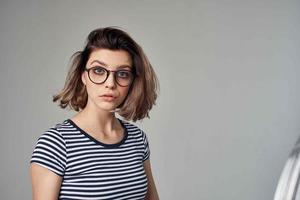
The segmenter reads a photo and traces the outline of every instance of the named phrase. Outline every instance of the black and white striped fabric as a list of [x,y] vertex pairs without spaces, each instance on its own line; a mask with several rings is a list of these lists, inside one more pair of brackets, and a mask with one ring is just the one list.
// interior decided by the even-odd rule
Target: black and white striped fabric
[[104,144],[95,139],[81,129],[71,120],[68,119],[63,122],[52,127],[39,138],[32,155],[31,161],[40,165],[52,171],[63,178],[59,196],[59,199],[82,199],[86,200],[93,199],[132,199],[136,200],[140,199],[144,199],[147,191],[147,178],[143,166],[143,162],[149,158],[150,152],[147,138],[145,133],[136,126],[128,122],[118,119],[121,123],[124,129],[124,138],[118,144]]
[[274,197],[274,200],[300,200],[300,186],[299,188],[300,182],[300,139],[299,137],[297,141],[288,158],[281,174],[277,187]]

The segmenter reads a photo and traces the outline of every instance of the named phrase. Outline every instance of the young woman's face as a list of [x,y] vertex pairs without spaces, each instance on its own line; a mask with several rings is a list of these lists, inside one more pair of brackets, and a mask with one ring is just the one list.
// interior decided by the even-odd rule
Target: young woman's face
[[82,74],[82,80],[86,87],[88,95],[88,101],[87,106],[95,106],[102,110],[109,111],[113,110],[119,106],[123,102],[126,97],[133,79],[132,72],[133,71],[132,64],[132,60],[129,53],[123,50],[119,50],[97,49],[92,52],[87,62],[86,67],[87,71]]

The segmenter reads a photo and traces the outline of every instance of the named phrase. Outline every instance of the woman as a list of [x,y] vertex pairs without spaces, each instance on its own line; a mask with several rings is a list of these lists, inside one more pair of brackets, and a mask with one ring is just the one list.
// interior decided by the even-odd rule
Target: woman
[[[54,102],[59,101],[59,105],[64,109],[68,106],[78,112],[75,116],[52,127],[40,137],[32,155],[30,168],[33,194],[33,199],[39,200],[66,199],[145,199],[158,200],[158,195],[152,175],[149,156],[150,152],[146,134],[140,129],[127,121],[137,121],[149,116],[149,112],[154,104],[157,97],[158,83],[157,78],[153,69],[142,49],[127,33],[117,28],[108,27],[94,30],[89,34],[84,50],[73,54],[71,67],[67,76],[65,86],[61,92],[53,97]],[[126,121],[116,118],[115,113],[119,113]]]

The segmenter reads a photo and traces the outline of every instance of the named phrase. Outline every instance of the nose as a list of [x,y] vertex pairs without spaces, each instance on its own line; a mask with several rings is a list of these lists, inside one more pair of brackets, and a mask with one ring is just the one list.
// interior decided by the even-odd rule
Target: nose
[[116,82],[114,74],[114,72],[110,72],[108,75],[107,80],[105,82],[105,86],[109,88],[114,88],[116,86]]

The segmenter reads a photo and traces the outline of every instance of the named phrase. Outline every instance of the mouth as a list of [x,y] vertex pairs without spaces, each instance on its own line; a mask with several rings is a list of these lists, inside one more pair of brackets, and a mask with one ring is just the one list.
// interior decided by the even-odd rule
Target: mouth
[[110,94],[107,94],[99,96],[103,99],[103,100],[108,101],[110,102],[115,100],[116,98],[116,96]]
[[112,94],[103,94],[105,95],[101,95],[101,97],[110,97],[115,98],[117,97]]

